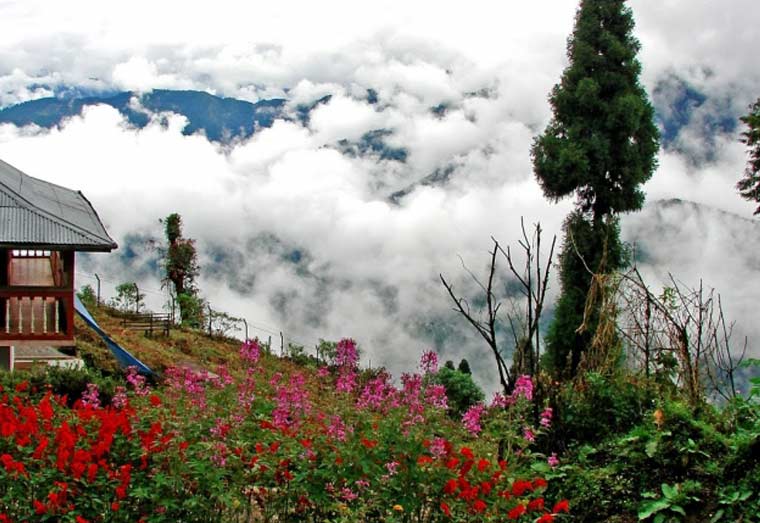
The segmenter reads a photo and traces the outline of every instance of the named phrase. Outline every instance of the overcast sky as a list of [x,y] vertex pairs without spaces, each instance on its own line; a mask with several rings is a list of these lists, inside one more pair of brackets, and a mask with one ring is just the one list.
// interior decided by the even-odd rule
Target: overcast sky
[[[320,338],[356,337],[371,361],[398,369],[410,366],[429,341],[425,331],[468,328],[451,313],[437,278],[442,271],[463,289],[469,289],[459,256],[475,271],[483,270],[491,234],[507,244],[517,239],[520,215],[529,223],[541,221],[549,236],[558,231],[573,202],[546,203],[532,175],[529,146],[551,117],[546,96],[568,62],[564,51],[578,3],[564,0],[521,2],[383,2],[329,1],[280,4],[221,0],[211,3],[134,1],[114,9],[89,1],[0,0],[0,107],[52,94],[57,87],[148,91],[155,88],[194,89],[249,100],[286,96],[291,108],[332,93],[331,102],[315,110],[308,124],[281,121],[226,150],[200,136],[182,136],[183,118],[170,115],[168,127],[158,118],[143,130],[132,129],[112,107],[97,106],[51,131],[0,124],[0,157],[29,174],[83,191],[95,206],[115,239],[123,245],[128,235],[160,236],[159,218],[178,211],[184,218],[186,235],[196,238],[203,253],[201,288],[214,306],[310,345]],[[708,97],[669,149],[661,152],[658,171],[646,187],[649,202],[678,196],[750,219],[754,207],[737,196],[734,187],[747,159],[736,130],[715,136],[706,125],[716,114],[736,119],[759,94],[760,3],[755,0],[640,0],[629,2],[636,18],[644,85],[666,112],[680,78]],[[684,216],[651,211],[625,221],[626,239],[639,241],[659,219],[674,230],[686,222],[698,225],[653,244],[652,278],[672,270],[690,282],[701,277],[735,302],[735,317],[752,322],[745,306],[759,291],[750,284],[758,268],[753,258],[758,246],[750,235],[742,245],[732,244],[720,212],[690,222]],[[156,255],[147,247],[127,264],[114,255],[93,259],[77,283],[89,283],[87,272],[98,270],[116,284],[127,274],[156,291],[161,285],[147,263]],[[334,144],[379,128],[392,130],[386,142],[409,150],[406,163],[340,154]],[[418,188],[394,206],[387,196],[446,166],[456,167],[448,185]],[[476,341],[468,337],[462,346],[441,346],[443,358],[457,358],[466,350],[487,383],[488,357],[478,358]],[[305,254],[297,264],[282,261],[294,249]],[[380,103],[372,106],[365,97],[369,87],[378,93]],[[450,108],[442,117],[429,110],[442,102]],[[752,228],[754,224],[733,220],[731,227]],[[671,268],[669,252],[680,253]],[[148,296],[160,308],[161,295]]]

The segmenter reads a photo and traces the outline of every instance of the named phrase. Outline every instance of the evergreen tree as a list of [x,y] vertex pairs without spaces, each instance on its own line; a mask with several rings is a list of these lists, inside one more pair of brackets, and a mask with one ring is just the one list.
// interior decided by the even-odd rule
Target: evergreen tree
[[[534,172],[545,195],[555,201],[575,193],[579,209],[564,222],[566,235],[560,262],[561,295],[547,341],[549,358],[560,375],[574,375],[581,355],[593,333],[593,321],[586,323],[591,328],[582,335],[575,332],[582,320],[591,278],[589,271],[611,271],[619,268],[623,259],[616,214],[641,209],[645,196],[640,186],[651,177],[656,166],[656,154],[659,147],[658,131],[653,122],[654,111],[639,80],[641,66],[636,57],[640,45],[633,35],[634,19],[624,0],[582,0],[576,15],[575,27],[567,48],[570,63],[550,95],[553,117],[543,134],[535,139],[532,150]],[[606,259],[605,267],[600,267],[601,259]]]
[[[748,147],[748,152],[749,158],[744,177],[736,184],[742,197],[748,200],[760,203],[760,98],[754,104],[750,106],[750,113],[740,119],[749,128],[742,135],[742,140]],[[755,214],[760,214],[760,206],[752,213]]]

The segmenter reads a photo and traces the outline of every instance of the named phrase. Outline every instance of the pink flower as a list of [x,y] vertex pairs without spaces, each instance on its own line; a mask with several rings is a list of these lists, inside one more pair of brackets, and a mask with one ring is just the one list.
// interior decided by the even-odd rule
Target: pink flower
[[446,439],[439,437],[435,437],[432,441],[429,447],[429,450],[432,455],[437,458],[440,458],[446,455]]
[[531,443],[535,442],[535,436],[531,429],[528,427],[524,427],[523,432],[523,436],[525,440]]
[[336,349],[336,355],[335,362],[338,367],[345,367],[356,368],[359,359],[355,341],[353,339],[347,338],[338,342]]
[[331,416],[331,422],[327,429],[327,435],[336,440],[341,442],[345,441],[347,436],[347,432],[353,431],[350,427],[348,429],[342,419],[339,415]]
[[485,406],[482,404],[477,404],[470,407],[465,413],[462,418],[462,422],[466,430],[468,430],[473,436],[477,436],[482,431],[482,427],[480,423],[481,418],[485,411]]
[[141,396],[146,396],[150,393],[150,389],[146,384],[145,377],[140,374],[136,366],[131,366],[126,369],[128,373],[126,378],[128,383],[133,387],[136,395]]
[[121,409],[127,406],[128,400],[125,387],[121,386],[117,386],[114,394],[111,400],[111,404],[113,408],[117,409]]
[[438,370],[438,358],[437,353],[431,350],[423,353],[420,360],[420,367],[423,374],[435,374]]
[[505,408],[512,403],[511,398],[507,398],[504,394],[498,392],[495,393],[490,406],[492,408]]
[[516,400],[521,396],[525,397],[528,401],[532,400],[533,394],[533,384],[530,375],[520,375],[515,383],[515,387],[512,394],[512,398]]
[[547,460],[548,465],[553,468],[557,467],[559,464],[559,460],[557,457],[556,453],[552,453],[550,457]]
[[342,339],[338,344],[336,350],[336,357],[335,361],[339,368],[339,374],[336,383],[336,391],[341,392],[349,393],[353,392],[357,385],[356,381],[357,377],[358,355],[355,342],[351,339]]
[[542,413],[541,412],[539,424],[543,427],[548,429],[551,425],[551,422],[553,414],[553,409],[550,407],[546,407]]
[[87,389],[82,395],[82,404],[87,407],[97,408],[100,407],[99,390],[97,384],[91,383],[87,383]]
[[378,373],[377,377],[371,380],[366,384],[357,401],[357,407],[363,409],[368,408],[384,412],[399,405],[398,391],[390,382],[390,375],[385,371]]
[[444,410],[448,409],[448,401],[445,386],[440,384],[433,384],[426,387],[425,393],[427,404],[433,407]]
[[245,361],[251,364],[256,364],[259,359],[261,354],[261,350],[257,340],[248,340],[241,345],[240,353],[240,357]]

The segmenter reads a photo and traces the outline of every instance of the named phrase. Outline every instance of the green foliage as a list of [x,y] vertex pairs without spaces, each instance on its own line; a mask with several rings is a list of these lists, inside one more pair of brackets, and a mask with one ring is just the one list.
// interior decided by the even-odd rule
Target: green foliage
[[583,382],[565,384],[559,396],[560,408],[557,422],[568,443],[582,444],[598,442],[609,434],[624,432],[641,422],[651,408],[654,392],[646,387],[642,387],[640,383],[624,377],[607,377],[594,373],[587,373]]
[[117,285],[116,290],[117,294],[116,297],[112,298],[110,304],[115,308],[127,312],[140,312],[141,305],[145,297],[145,294],[139,292],[139,288],[135,282],[127,282]]
[[653,523],[669,523],[682,521],[686,516],[685,506],[700,501],[698,494],[701,488],[701,483],[688,480],[681,484],[670,485],[666,483],[661,484],[661,496],[653,492],[644,492],[643,497],[651,500],[643,502],[638,512],[638,521],[653,521]]
[[555,201],[576,192],[582,212],[592,212],[595,220],[610,214],[640,209],[645,198],[639,186],[649,180],[656,166],[656,156],[659,145],[658,131],[653,121],[654,111],[639,80],[641,66],[636,56],[640,46],[633,34],[634,22],[631,10],[625,6],[625,0],[583,0],[577,13],[574,32],[568,43],[568,56],[570,64],[549,97],[554,117],[543,134],[535,139],[532,152],[535,173],[545,195]]
[[181,313],[181,325],[193,328],[202,328],[205,322],[205,301],[194,293],[182,293],[177,296],[177,300]]
[[444,385],[447,394],[449,407],[449,415],[458,420],[469,407],[484,400],[484,395],[482,391],[474,381],[471,374],[465,373],[460,370],[454,370],[445,365],[433,377],[433,382]]
[[[750,113],[741,118],[742,122],[747,125],[747,129],[742,135],[742,140],[748,147],[748,155],[749,157],[744,176],[737,184],[738,190],[743,198],[760,204],[760,98],[754,104],[750,106]],[[760,205],[754,212],[754,214],[760,214]]]
[[181,237],[182,233],[181,226],[182,228],[181,217],[178,213],[172,213],[164,219],[165,231],[165,235],[169,243],[175,242]]
[[579,333],[578,328],[583,324],[587,298],[591,288],[592,276],[589,271],[609,272],[623,266],[626,260],[625,249],[619,238],[619,222],[617,218],[609,218],[605,221],[589,222],[579,210],[569,215],[564,224],[565,240],[559,257],[561,293],[558,301],[553,320],[546,335],[546,365],[557,377],[569,377],[575,375],[584,352],[590,345],[599,320],[599,311],[597,307],[592,308],[583,332]]
[[66,398],[69,405],[81,398],[83,392],[87,391],[87,383],[93,383],[99,386],[101,399],[108,403],[120,381],[89,368],[70,368],[51,366],[32,369],[28,371],[0,372],[0,386],[4,390],[13,390],[22,383],[28,383],[30,397],[40,398],[48,391]]
[[319,343],[316,349],[317,357],[320,360],[324,362],[332,362],[337,354],[337,342],[332,341],[328,341],[320,338]]
[[472,374],[470,366],[467,360],[463,358],[460,362],[458,368],[459,372],[470,375]]
[[195,280],[199,273],[199,267],[197,259],[197,253],[194,240],[182,238],[182,223],[180,215],[173,213],[164,220],[166,237],[168,244],[164,261],[164,265],[166,281],[171,282],[179,305],[181,322],[186,325],[197,326],[201,323],[202,315],[201,311],[203,302],[198,296],[198,291],[195,285]]
[[81,302],[88,308],[92,308],[96,306],[97,302],[97,297],[95,292],[93,288],[90,284],[86,284],[76,293]]

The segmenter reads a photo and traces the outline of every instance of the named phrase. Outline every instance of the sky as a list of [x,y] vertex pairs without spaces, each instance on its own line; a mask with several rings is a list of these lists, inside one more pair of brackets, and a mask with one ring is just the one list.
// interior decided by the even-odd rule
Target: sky
[[[59,88],[106,90],[196,89],[251,101],[284,96],[291,110],[331,93],[331,101],[314,110],[308,123],[286,120],[226,147],[181,132],[185,122],[179,115],[157,115],[145,129],[133,129],[112,107],[97,106],[51,130],[0,124],[0,158],[31,175],[85,192],[117,242],[134,252],[87,257],[76,284],[92,283],[97,271],[111,287],[129,278],[140,282],[152,307],[160,309],[163,299],[152,239],[161,239],[160,218],[177,211],[183,216],[186,237],[196,238],[201,254],[200,288],[213,307],[247,319],[255,335],[284,332],[288,339],[311,347],[321,338],[354,337],[363,349],[364,362],[408,370],[441,332],[449,340],[436,346],[444,360],[468,357],[482,383],[494,382],[488,353],[452,309],[437,276],[442,273],[470,298],[477,292],[462,263],[478,275],[485,271],[492,236],[508,246],[519,239],[521,216],[529,224],[541,221],[547,243],[573,205],[572,200],[546,202],[533,176],[529,152],[533,138],[544,129],[551,115],[546,97],[568,63],[565,51],[578,3],[567,0],[438,2],[380,1],[371,4],[338,0],[281,4],[219,0],[213,4],[134,1],[115,9],[90,1],[0,0],[0,107],[52,95]],[[630,1],[641,46],[642,82],[662,115],[671,112],[684,84],[705,95],[669,147],[661,149],[657,171],[646,187],[648,207],[622,220],[625,240],[647,243],[646,273],[656,287],[672,272],[689,286],[701,279],[721,292],[740,333],[756,337],[750,306],[758,293],[754,207],[737,196],[734,186],[747,161],[738,126],[716,132],[709,123],[722,116],[734,122],[760,94],[758,61],[760,4],[754,0],[709,1],[705,0]],[[407,148],[407,162],[343,154],[335,144],[342,139],[354,141],[374,129],[388,129],[387,145]],[[454,166],[448,183],[430,186],[416,184],[435,170]],[[706,206],[659,209],[655,203],[674,197]],[[396,204],[388,196],[409,187],[409,193]],[[378,104],[367,101],[367,88],[378,92]],[[442,103],[448,108],[442,116],[430,110]],[[548,300],[556,298],[555,281]]]

